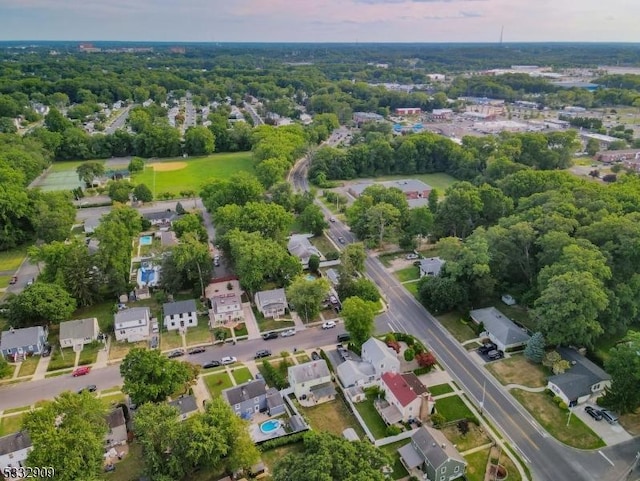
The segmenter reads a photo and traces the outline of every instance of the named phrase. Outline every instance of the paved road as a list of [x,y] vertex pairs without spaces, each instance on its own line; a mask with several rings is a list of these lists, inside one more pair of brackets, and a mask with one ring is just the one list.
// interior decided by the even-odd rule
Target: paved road
[[[617,481],[626,471],[633,461],[636,452],[640,451],[640,438],[599,451],[581,451],[567,447],[549,436],[546,432],[505,390],[499,383],[482,368],[469,359],[469,354],[440,324],[384,267],[376,258],[369,255],[366,261],[366,274],[379,286],[389,305],[389,311],[382,315],[378,322],[387,323],[390,329],[412,333],[431,348],[439,361],[478,406],[484,397],[484,413],[507,437],[532,469],[535,480],[553,481],[594,480],[606,480]],[[308,167],[308,159],[301,159],[292,170],[289,179],[297,190],[308,190],[306,175]],[[348,244],[356,240],[346,226],[337,221],[330,225],[329,234],[334,240],[342,236]],[[327,216],[331,216],[331,212],[319,203]]]
[[110,125],[106,127],[104,133],[107,134],[113,134],[117,130],[124,127],[130,111],[133,106],[126,106],[113,121]]
[[253,120],[254,124],[254,126],[258,126],[264,124],[264,122],[260,116],[259,116],[254,108],[251,104],[247,102],[243,102],[243,104],[244,108],[248,111]]
[[[34,404],[40,400],[54,397],[67,390],[76,391],[89,384],[95,384],[99,390],[106,389],[123,383],[119,373],[119,365],[113,365],[100,369],[93,370],[87,375],[74,378],[69,374],[57,377],[35,381],[19,383],[0,387],[0,410],[4,410]],[[256,350],[268,348],[276,355],[285,350],[292,352],[294,348],[301,349],[313,349],[318,346],[336,344],[336,336],[345,331],[340,323],[335,329],[323,330],[319,327],[312,327],[299,332],[295,336],[265,341],[261,339],[240,342],[235,346],[229,343],[223,346],[207,347],[206,352],[190,356],[185,356],[179,359],[201,365],[212,360],[218,360],[225,356],[236,356],[240,362],[252,360]]]

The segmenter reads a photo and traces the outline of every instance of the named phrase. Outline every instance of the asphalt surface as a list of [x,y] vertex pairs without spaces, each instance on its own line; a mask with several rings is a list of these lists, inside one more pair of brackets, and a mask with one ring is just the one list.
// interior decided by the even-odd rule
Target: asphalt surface
[[105,128],[105,134],[113,134],[117,130],[124,127],[127,119],[129,115],[130,110],[133,106],[128,106],[124,109],[123,109],[110,125]]
[[247,102],[243,102],[243,104],[244,108],[248,111],[253,120],[254,124],[254,126],[258,126],[264,124],[264,122],[260,116],[259,116],[254,108],[251,104]]
[[[636,453],[640,451],[640,438],[614,446],[595,451],[584,451],[567,447],[550,436],[512,396],[485,370],[470,359],[469,354],[440,324],[384,267],[377,258],[369,255],[366,261],[366,274],[377,284],[390,307],[377,321],[378,325],[386,323],[390,329],[410,333],[420,339],[433,351],[441,365],[445,368],[478,407],[484,398],[483,413],[508,439],[531,469],[535,480],[553,481],[606,480],[617,481],[626,473],[633,462]],[[307,179],[308,159],[300,159],[288,177],[296,190],[305,190],[309,188]],[[357,240],[342,222],[337,221],[330,224],[329,235],[333,240],[343,237],[347,244]],[[332,213],[319,203],[328,218]]]

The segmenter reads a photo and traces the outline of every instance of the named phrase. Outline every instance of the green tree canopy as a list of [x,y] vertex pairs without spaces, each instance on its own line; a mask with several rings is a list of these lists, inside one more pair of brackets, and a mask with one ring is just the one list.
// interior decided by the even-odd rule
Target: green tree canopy
[[10,297],[7,302],[9,313],[9,321],[16,326],[26,326],[52,323],[56,324],[69,319],[77,306],[76,301],[61,285],[43,282],[36,282],[17,295]]
[[346,330],[351,334],[351,340],[355,345],[360,346],[372,335],[374,328],[374,317],[380,308],[379,304],[361,299],[357,297],[349,297],[343,301],[341,315],[344,321]]
[[321,309],[322,302],[328,297],[330,289],[330,285],[328,280],[324,278],[318,278],[313,280],[309,280],[303,275],[299,275],[293,279],[286,291],[288,300],[295,308],[299,316],[307,322],[311,319],[315,318]]

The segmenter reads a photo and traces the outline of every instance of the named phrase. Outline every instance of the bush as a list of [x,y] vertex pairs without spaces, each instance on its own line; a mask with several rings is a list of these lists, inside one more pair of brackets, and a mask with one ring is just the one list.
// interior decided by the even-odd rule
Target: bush
[[568,405],[563,401],[562,401],[558,403],[558,407],[563,410],[568,410]]
[[286,436],[278,437],[278,438],[266,441],[258,446],[258,449],[263,452],[272,449],[282,446],[296,443],[302,441],[305,434],[305,432],[299,432]]
[[420,367],[431,368],[437,363],[435,356],[429,352],[423,352],[415,357]]
[[408,348],[404,351],[404,357],[405,361],[410,362],[414,359],[415,355],[414,349]]
[[144,170],[144,160],[138,157],[133,157],[128,166],[129,173],[130,172],[140,172]]
[[389,342],[394,342],[397,340],[394,334],[392,333],[390,333],[385,336],[384,341],[388,345]]
[[386,435],[389,436],[395,436],[401,433],[403,429],[396,425],[388,425],[386,429]]
[[417,376],[418,376],[429,373],[431,371],[432,367],[420,367],[416,369],[412,372]]
[[446,423],[446,419],[442,414],[435,412],[437,413],[432,414],[431,416],[431,420],[434,426],[435,427],[439,427],[445,423]]
[[332,260],[336,260],[340,258],[340,256],[339,252],[335,251],[330,251],[326,253],[325,258],[330,261]]
[[390,348],[394,349],[395,352],[398,353],[400,352],[401,348],[400,344],[396,341],[390,341],[392,342],[387,342],[386,345]]

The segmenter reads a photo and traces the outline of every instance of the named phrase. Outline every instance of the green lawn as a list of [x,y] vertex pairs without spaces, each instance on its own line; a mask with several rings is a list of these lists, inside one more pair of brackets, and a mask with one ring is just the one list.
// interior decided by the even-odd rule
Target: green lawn
[[3,380],[7,380],[12,378],[14,374],[17,367],[17,366],[13,364],[9,364],[8,366],[9,368],[7,374],[1,378],[0,379]]
[[261,453],[261,459],[269,469],[270,472],[273,472],[274,467],[282,458],[288,454],[298,453],[304,451],[304,446],[301,440],[300,442],[295,443],[279,447],[265,451]]
[[212,179],[225,179],[240,171],[253,172],[254,168],[253,158],[251,152],[240,152],[236,153],[224,153],[186,159],[181,158],[169,159],[163,159],[162,162],[184,162],[188,165],[183,169],[160,172],[154,172],[153,168],[146,167],[144,171],[133,175],[132,180],[136,183],[145,183],[152,191],[155,184],[155,194],[166,192],[178,194],[182,191],[191,190],[198,192],[202,186]]
[[343,399],[338,394],[334,401],[324,403],[311,407],[305,408],[298,405],[298,409],[314,430],[322,432],[329,432],[341,436],[344,429],[353,428],[356,432],[361,440],[366,440],[365,435],[358,421],[350,411]]
[[580,418],[572,415],[567,427],[567,422],[569,414],[569,410],[561,410],[547,393],[534,393],[513,389],[511,393],[532,415],[550,434],[560,441],[570,446],[581,449],[594,449],[606,446],[600,437],[589,428]]
[[37,367],[40,360],[40,356],[31,356],[21,363],[20,370],[17,377],[28,376],[33,375]]
[[219,396],[222,391],[223,390],[233,386],[230,376],[226,372],[218,372],[217,373],[205,376],[203,378],[208,389],[212,397]]
[[420,278],[419,266],[412,266],[393,272],[397,279],[401,282],[416,280]]
[[453,392],[453,388],[450,384],[447,383],[428,387],[429,392],[434,396],[436,396],[444,394],[451,392]]
[[51,372],[52,371],[73,367],[75,364],[75,357],[76,353],[70,348],[67,348],[63,350],[58,346],[54,346],[50,363],[49,363],[47,371]]
[[160,338],[160,349],[163,351],[171,349],[181,348],[183,346],[182,341],[182,337],[176,329],[172,331],[162,331]]
[[295,323],[291,320],[284,320],[264,319],[265,318],[258,320],[258,325],[261,332],[268,332],[272,330],[279,329],[289,328],[294,327]]
[[113,326],[115,303],[111,302],[106,302],[104,303],[96,304],[92,306],[78,309],[74,312],[71,318],[74,319],[78,319],[97,318],[101,332],[110,332],[113,330]]
[[24,414],[17,414],[14,415],[2,417],[2,420],[0,422],[0,436],[3,436],[19,431],[21,427]]
[[199,318],[197,326],[188,328],[186,334],[186,342],[188,346],[195,345],[208,344],[212,344],[212,337],[211,332],[209,328],[208,322],[208,318]]
[[417,282],[413,282],[409,283],[403,284],[403,287],[412,294],[415,298],[419,300],[418,297],[418,293],[419,283]]
[[89,160],[85,161],[61,161],[53,162],[50,167],[49,172],[61,172],[76,171],[77,167],[87,162],[95,162],[104,163],[104,160]]
[[302,364],[310,361],[311,360],[307,354],[301,354],[303,355],[298,355],[297,354],[296,359],[299,364]]
[[310,239],[311,243],[322,253],[325,255],[329,252],[336,251],[336,247],[329,241],[325,235],[314,237]]
[[234,327],[234,333],[236,337],[244,336],[248,336],[248,331],[244,323],[241,323]]
[[8,288],[10,280],[12,276],[5,275],[7,276],[0,276],[0,289]]
[[113,405],[115,405],[126,400],[126,395],[123,393],[114,393],[116,394],[111,394],[104,396],[102,396],[99,398],[102,403],[108,408],[109,408]]
[[437,316],[438,321],[460,342],[463,342],[478,337],[474,330],[469,325],[462,322],[462,316],[457,311],[448,313]]
[[365,401],[354,404],[356,408],[376,440],[377,439],[385,438],[387,426],[374,407],[374,399],[367,398]]
[[467,419],[475,417],[460,397],[456,395],[436,400],[436,408],[437,412],[444,416],[448,422],[455,421],[462,419]]
[[65,369],[54,372],[50,372],[46,374],[45,373],[45,378],[50,378],[57,377],[70,374],[72,373],[73,369]]
[[0,271],[14,271],[21,265],[22,261],[26,258],[27,246],[23,245],[10,250],[0,252]]
[[486,470],[489,459],[490,448],[487,448],[468,455],[464,457],[468,463],[465,475],[468,481],[484,481],[485,479]]
[[492,440],[485,431],[483,427],[478,426],[474,423],[470,422],[468,424],[469,431],[463,435],[456,424],[447,426],[442,429],[443,433],[450,442],[456,446],[459,452],[464,452],[471,449],[490,444]]
[[233,377],[237,384],[241,384],[245,382],[249,381],[253,379],[253,377],[251,373],[247,367],[241,367],[239,368],[231,368]]
[[423,174],[403,175],[399,175],[378,177],[373,180],[378,181],[394,180],[409,179],[415,179],[420,180],[438,190],[441,198],[442,198],[445,190],[456,182],[458,182],[458,180],[451,176],[445,173],[435,173],[431,174]]
[[98,353],[105,345],[101,343],[95,342],[90,344],[84,346],[84,347],[80,354],[78,365],[85,365],[94,364],[97,359]]
[[18,413],[24,411],[30,410],[31,408],[31,406],[24,406],[20,407],[3,410],[3,415],[6,415],[14,413]]
[[397,450],[403,446],[410,443],[408,439],[407,440],[403,440],[383,446],[380,449],[390,457],[392,461],[391,466],[393,470],[391,474],[392,479],[402,479],[408,476],[408,473],[401,461],[400,456]]

